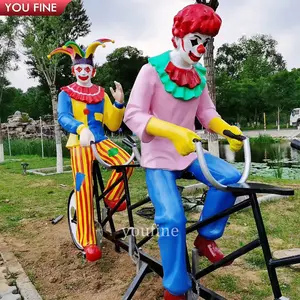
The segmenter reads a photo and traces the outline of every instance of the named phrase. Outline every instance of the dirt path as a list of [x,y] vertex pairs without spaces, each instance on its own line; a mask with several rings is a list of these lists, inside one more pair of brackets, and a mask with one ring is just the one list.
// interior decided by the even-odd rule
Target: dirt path
[[[53,226],[50,222],[44,221],[37,221],[23,222],[22,229],[12,236],[5,236],[5,240],[19,260],[27,274],[38,290],[44,300],[74,299],[87,300],[112,300],[121,299],[123,295],[135,274],[135,267],[130,259],[125,252],[119,254],[115,252],[111,243],[104,241],[103,258],[101,261],[93,263],[86,263],[82,258],[78,250],[72,244],[68,229],[66,218],[59,223]],[[163,292],[161,285],[161,279],[155,276],[149,275],[133,299],[141,299],[146,300],[161,299]]]

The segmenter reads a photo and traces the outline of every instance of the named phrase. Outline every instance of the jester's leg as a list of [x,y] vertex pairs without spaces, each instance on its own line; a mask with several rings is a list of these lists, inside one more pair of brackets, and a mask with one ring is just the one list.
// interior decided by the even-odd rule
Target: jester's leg
[[155,208],[155,219],[159,232],[159,244],[162,263],[164,276],[163,277],[163,285],[165,289],[165,299],[185,299],[184,295],[191,287],[191,282],[186,267],[186,220],[180,195],[176,185],[176,180],[181,176],[181,172],[156,169],[146,169],[146,181],[150,198]]
[[96,244],[96,239],[94,223],[93,193],[92,180],[92,165],[93,155],[90,147],[82,147],[78,146],[71,149],[71,159],[74,182],[75,187],[76,201],[77,230],[77,239],[84,249],[87,261],[94,261],[100,259],[102,255],[101,250]]
[[[110,164],[115,165],[121,165],[125,163],[131,157],[128,153],[108,139],[97,144],[97,150],[103,160]],[[108,207],[113,208],[118,202],[124,194],[124,183],[122,180],[115,188],[108,193],[104,200]],[[118,173],[114,170],[113,170],[110,178],[106,186],[106,190],[107,189],[122,176],[122,173]],[[127,178],[129,179],[133,172],[133,168],[127,168],[126,170]],[[118,209],[118,211],[122,211],[126,209],[126,203],[124,200]],[[114,148],[118,149],[115,155],[111,156],[109,151]]]
[[[189,166],[188,171],[192,173],[196,178],[198,180],[209,186],[209,189],[200,220],[203,220],[213,216],[233,206],[236,199],[232,193],[228,192],[224,192],[216,189],[210,185],[202,173],[198,160],[196,160]],[[224,255],[217,246],[214,241],[222,236],[229,216],[227,216],[202,228],[198,232],[199,234],[194,243],[199,252],[199,254],[207,257],[210,261],[214,263],[222,259]],[[206,152],[205,157],[209,169],[213,176],[221,183],[225,185],[236,183],[240,179],[241,175],[233,166],[225,161]]]

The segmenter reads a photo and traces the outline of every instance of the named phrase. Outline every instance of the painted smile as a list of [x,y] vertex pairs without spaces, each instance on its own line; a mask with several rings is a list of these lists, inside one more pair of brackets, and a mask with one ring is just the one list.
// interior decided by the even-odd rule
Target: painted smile
[[78,77],[81,81],[85,81],[89,79],[89,76],[78,76]]
[[195,62],[198,62],[200,59],[201,58],[195,55],[190,51],[189,54],[190,59]]

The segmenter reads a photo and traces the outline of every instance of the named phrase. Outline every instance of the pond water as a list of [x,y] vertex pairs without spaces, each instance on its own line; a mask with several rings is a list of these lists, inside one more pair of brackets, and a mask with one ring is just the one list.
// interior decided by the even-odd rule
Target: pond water
[[[252,160],[251,175],[254,175],[266,177],[273,177],[287,179],[300,179],[300,151],[297,150],[290,147],[290,141],[280,141],[282,142],[260,143],[251,143],[251,152]],[[238,153],[234,153],[229,149],[229,145],[220,143],[220,157],[233,164],[240,170],[243,170],[244,154],[242,150]]]

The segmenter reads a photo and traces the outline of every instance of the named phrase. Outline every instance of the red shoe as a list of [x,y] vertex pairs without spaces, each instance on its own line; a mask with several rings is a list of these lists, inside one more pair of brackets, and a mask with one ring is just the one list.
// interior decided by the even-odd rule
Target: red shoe
[[[104,201],[107,206],[111,209],[112,209],[116,206],[120,199],[114,200],[110,200],[106,198],[105,197]],[[117,210],[118,212],[126,210],[127,207],[126,200],[124,200]]]
[[164,292],[164,300],[185,300],[188,298],[184,295],[177,296],[173,295],[166,290]]
[[[208,240],[198,235],[194,242],[194,245],[198,250],[199,255],[208,258],[208,259],[211,263],[215,263],[219,261],[225,257],[224,255],[218,247],[215,241]],[[225,265],[231,265],[233,261],[230,262]]]
[[86,256],[86,259],[91,262],[97,261],[97,260],[101,259],[102,255],[102,251],[101,250],[98,246],[94,245],[86,245],[88,246],[84,247],[84,251]]

